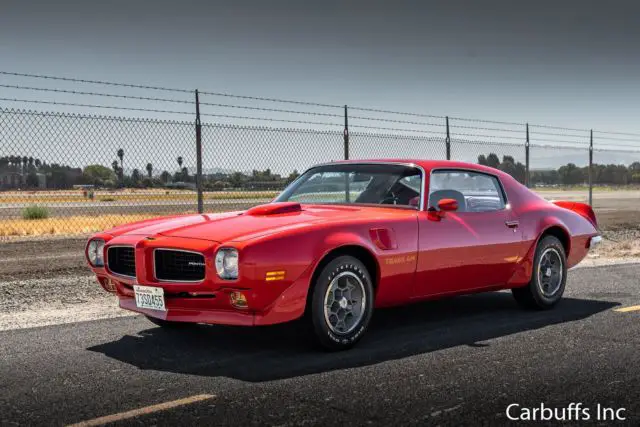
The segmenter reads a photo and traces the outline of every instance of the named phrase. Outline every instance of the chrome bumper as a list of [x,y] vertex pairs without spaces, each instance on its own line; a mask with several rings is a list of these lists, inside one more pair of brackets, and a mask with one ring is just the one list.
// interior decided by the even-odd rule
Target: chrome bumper
[[589,249],[593,249],[594,248],[600,244],[602,240],[602,236],[598,235],[590,238],[589,245]]

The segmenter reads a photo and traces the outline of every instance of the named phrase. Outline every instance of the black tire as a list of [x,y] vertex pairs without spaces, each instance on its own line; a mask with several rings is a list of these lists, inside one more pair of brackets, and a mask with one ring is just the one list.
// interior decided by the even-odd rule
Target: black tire
[[[524,287],[512,289],[513,296],[519,305],[528,309],[545,310],[554,307],[561,299],[565,289],[567,274],[567,264],[565,251],[563,245],[556,237],[548,235],[542,237],[537,246],[534,260],[531,279],[528,285]],[[558,269],[561,275],[560,278],[555,280],[553,287],[545,287],[544,279],[540,280],[544,272],[539,274],[542,261],[544,266],[543,255],[547,254],[555,260],[562,262]]]
[[[309,314],[314,334],[319,344],[328,350],[333,351],[345,350],[353,346],[364,334],[368,327],[373,313],[374,291],[370,273],[361,261],[351,256],[339,256],[328,263],[322,270],[315,281],[310,301]],[[331,318],[338,319],[330,315],[328,321],[325,315],[325,299],[329,293],[330,285],[341,280],[345,280],[359,290],[364,289],[364,294],[361,298],[349,293],[353,298],[350,303],[359,313],[351,317],[353,324],[344,328],[344,332],[336,331],[336,325],[330,325]],[[364,308],[359,310],[360,305],[364,300]],[[342,301],[334,301],[341,307]],[[331,296],[335,299],[335,292]],[[357,304],[352,303],[357,300]]]
[[151,322],[156,325],[160,327],[170,329],[183,328],[187,326],[192,325],[192,323],[187,322],[183,322],[169,321],[145,315],[146,318]]

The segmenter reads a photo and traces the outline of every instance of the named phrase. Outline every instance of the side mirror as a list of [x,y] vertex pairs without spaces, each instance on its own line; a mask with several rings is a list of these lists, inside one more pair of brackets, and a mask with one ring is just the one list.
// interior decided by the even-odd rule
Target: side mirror
[[455,199],[445,198],[446,199],[441,199],[438,203],[438,209],[441,211],[446,212],[450,212],[458,210],[458,203]]

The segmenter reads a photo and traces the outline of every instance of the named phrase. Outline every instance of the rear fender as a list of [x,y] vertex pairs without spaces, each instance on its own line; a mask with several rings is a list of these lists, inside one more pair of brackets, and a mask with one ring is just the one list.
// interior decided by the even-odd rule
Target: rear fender
[[596,229],[598,226],[596,217],[594,212],[590,205],[584,203],[571,201],[551,201],[555,205],[572,211],[580,215],[589,221]]

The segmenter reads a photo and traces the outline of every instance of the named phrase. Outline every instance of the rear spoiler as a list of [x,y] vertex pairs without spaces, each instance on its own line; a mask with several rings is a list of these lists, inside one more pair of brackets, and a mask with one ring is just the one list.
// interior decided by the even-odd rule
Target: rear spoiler
[[596,216],[594,212],[590,205],[584,203],[569,201],[552,201],[552,203],[558,206],[575,212],[591,222],[594,227],[598,228]]

